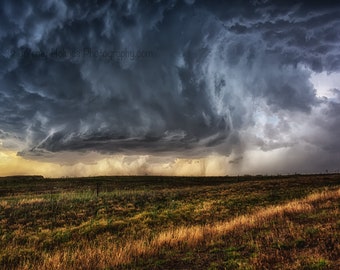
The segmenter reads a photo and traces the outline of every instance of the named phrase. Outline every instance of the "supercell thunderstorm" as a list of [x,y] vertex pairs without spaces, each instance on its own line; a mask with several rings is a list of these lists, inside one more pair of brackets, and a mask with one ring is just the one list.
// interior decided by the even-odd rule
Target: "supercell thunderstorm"
[[52,1],[2,1],[0,12],[0,131],[1,147],[16,150],[26,158],[42,159],[51,153],[93,151],[104,154],[145,154],[159,156],[201,157],[212,154],[235,157],[228,166],[245,161],[244,156],[253,151],[279,153],[278,161],[286,171],[338,169],[340,157],[340,89],[330,89],[332,96],[321,98],[311,80],[311,75],[323,72],[340,74],[340,5],[320,4],[304,1],[162,1],[158,2],[136,1],[82,1],[81,5],[70,1]]

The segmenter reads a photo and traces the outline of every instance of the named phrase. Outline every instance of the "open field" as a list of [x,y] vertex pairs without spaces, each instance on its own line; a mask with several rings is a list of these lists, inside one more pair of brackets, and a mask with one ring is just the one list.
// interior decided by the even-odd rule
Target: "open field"
[[205,178],[189,177],[113,177],[46,179],[35,177],[14,177],[0,178],[0,269],[340,269],[340,220],[339,216],[340,196],[340,174],[326,175],[301,175],[266,177],[209,177]]

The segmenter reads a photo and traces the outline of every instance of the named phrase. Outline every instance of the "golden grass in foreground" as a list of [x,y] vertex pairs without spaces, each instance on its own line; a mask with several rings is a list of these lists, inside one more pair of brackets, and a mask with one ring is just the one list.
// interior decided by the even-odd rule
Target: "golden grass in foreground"
[[[112,242],[98,243],[87,243],[73,249],[59,250],[52,254],[45,254],[43,258],[43,262],[36,266],[40,269],[100,269],[110,267],[116,267],[131,263],[141,257],[146,258],[151,256],[155,256],[167,249],[176,248],[177,251],[208,245],[213,242],[219,241],[225,235],[241,236],[246,230],[255,229],[260,229],[270,226],[271,229],[275,230],[274,222],[281,220],[281,224],[276,226],[285,228],[279,231],[288,235],[275,235],[275,231],[267,234],[263,241],[267,241],[268,243],[277,241],[288,236],[298,236],[301,228],[296,226],[286,217],[292,215],[304,213],[308,214],[319,211],[323,204],[334,204],[340,197],[340,189],[333,191],[326,191],[310,195],[304,199],[292,201],[281,205],[268,207],[251,214],[242,215],[227,221],[198,226],[183,226],[158,233],[154,237],[146,236],[141,239],[128,241],[119,245]],[[269,255],[264,254],[259,257],[254,256],[251,260],[255,268],[259,268],[266,269],[270,267]],[[289,263],[293,270],[301,267],[301,263],[307,259],[303,258]],[[320,264],[324,263],[327,264],[322,257],[318,258],[318,250],[316,250],[305,256],[315,255],[315,259],[320,260]],[[332,241],[335,246],[335,256],[339,249],[339,243]],[[338,209],[336,206],[330,214],[338,216]],[[278,258],[285,252],[274,254],[278,260],[284,260],[284,258]],[[254,245],[261,245],[258,243],[254,240]],[[336,265],[340,261],[335,261]]]

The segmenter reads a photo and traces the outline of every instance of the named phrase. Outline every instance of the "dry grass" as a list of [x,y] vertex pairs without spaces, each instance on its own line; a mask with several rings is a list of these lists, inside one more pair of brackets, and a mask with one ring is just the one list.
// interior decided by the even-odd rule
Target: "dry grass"
[[[117,245],[114,243],[106,243],[99,248],[89,243],[83,246],[70,250],[64,250],[58,251],[51,255],[47,253],[42,264],[39,265],[39,269],[93,269],[118,266],[124,264],[129,264],[137,258],[157,255],[163,248],[176,248],[177,250],[196,247],[200,245],[206,245],[228,234],[237,234],[250,229],[260,228],[276,219],[283,218],[289,214],[310,213],[316,209],[314,205],[329,201],[334,201],[340,199],[340,189],[333,191],[328,191],[313,194],[301,200],[295,200],[285,204],[268,207],[254,213],[239,216],[228,221],[220,222],[202,226],[183,226],[161,232],[156,235],[150,240],[148,236],[142,239],[127,242],[121,245]],[[261,263],[254,258],[254,260],[254,265]],[[294,228],[290,226],[291,233],[294,234]],[[299,265],[294,266],[299,268]]]
[[[1,179],[0,184],[0,269],[194,269],[336,269],[340,257],[339,230],[340,226],[339,213],[339,175],[314,176],[264,177],[247,179],[233,178],[206,178],[202,179],[190,178],[123,178],[30,180],[26,179]],[[96,192],[100,185],[100,195]]]
[[22,205],[20,206],[27,204],[25,205],[30,204],[38,204],[46,201],[46,199],[44,198],[26,198],[19,200],[18,205]]
[[0,207],[7,208],[9,205],[8,201],[6,200],[1,200],[0,203]]

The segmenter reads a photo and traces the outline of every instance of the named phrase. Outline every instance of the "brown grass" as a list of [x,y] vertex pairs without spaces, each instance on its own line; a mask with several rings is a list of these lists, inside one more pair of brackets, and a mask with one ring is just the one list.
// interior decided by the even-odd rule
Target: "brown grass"
[[[163,249],[174,248],[178,250],[190,248],[205,245],[217,240],[226,235],[231,234],[237,234],[247,230],[257,228],[261,229],[265,225],[277,219],[283,218],[288,215],[292,215],[302,213],[310,213],[314,210],[316,210],[317,204],[329,202],[340,199],[340,189],[333,191],[326,191],[310,195],[305,198],[300,200],[296,200],[280,205],[267,207],[250,214],[241,215],[227,221],[217,222],[205,225],[183,226],[164,231],[159,233],[150,239],[150,235],[140,239],[128,241],[119,245],[113,242],[98,243],[82,242],[77,246],[71,249],[57,251],[52,254],[45,254],[42,261],[37,268],[41,269],[101,269],[107,267],[114,267],[130,263],[141,257],[155,256],[160,253]],[[264,254],[261,258],[255,257],[253,260],[254,265],[263,265],[263,269],[266,269],[264,262],[266,259]],[[295,229],[292,225],[286,229],[293,235]],[[274,235],[269,233],[267,241],[274,241]],[[299,268],[298,262],[294,267]],[[289,220],[285,222],[289,225]]]
[[23,198],[25,199],[21,199],[18,203],[18,205],[33,204],[41,203],[46,201],[46,199],[42,198]]

